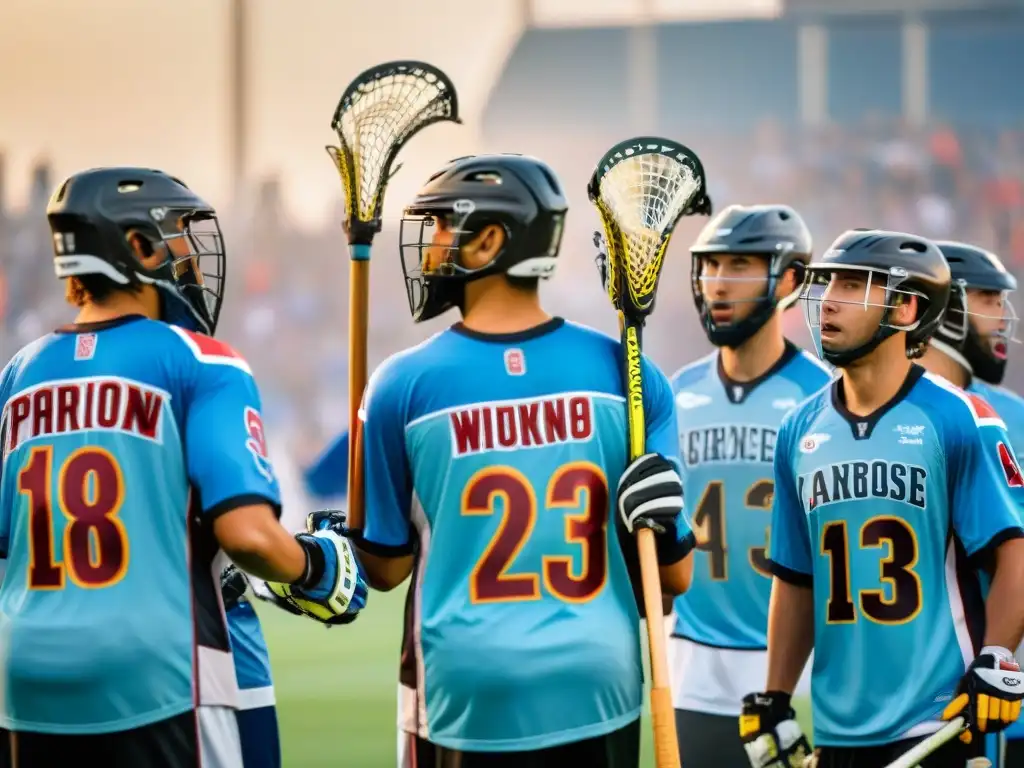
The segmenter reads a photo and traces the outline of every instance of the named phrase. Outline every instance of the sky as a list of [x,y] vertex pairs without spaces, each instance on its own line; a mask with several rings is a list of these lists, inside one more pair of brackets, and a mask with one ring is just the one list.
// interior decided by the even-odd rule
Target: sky
[[[105,165],[157,166],[180,177],[215,205],[224,205],[230,197],[230,0],[1,0],[0,15],[0,152],[4,157],[6,203],[17,206],[24,204],[30,167],[41,157],[52,158],[57,179],[84,168]],[[280,173],[287,211],[303,224],[318,226],[331,214],[341,186],[324,146],[333,141],[330,120],[339,95],[354,76],[374,64],[401,58],[423,59],[442,68],[457,84],[464,125],[435,125],[418,135],[400,156],[403,167],[389,188],[388,209],[409,197],[429,173],[449,158],[481,150],[478,123],[489,93],[521,33],[528,6],[534,23],[557,26],[582,20],[592,23],[621,23],[635,17],[644,3],[661,18],[699,17],[729,7],[752,13],[771,12],[780,0],[437,0],[428,4],[412,0],[246,0],[249,17],[249,98],[246,165],[250,179]]]

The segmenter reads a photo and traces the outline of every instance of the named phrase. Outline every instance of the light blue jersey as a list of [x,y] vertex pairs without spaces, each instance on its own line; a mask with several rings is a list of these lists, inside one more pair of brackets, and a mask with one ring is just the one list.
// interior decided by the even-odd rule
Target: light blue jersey
[[767,559],[773,479],[772,470],[777,433],[784,416],[810,395],[825,386],[831,377],[827,368],[815,358],[788,342],[785,352],[776,365],[756,380],[743,383],[730,380],[723,370],[718,351],[682,369],[671,378],[678,412],[685,498],[698,543],[691,588],[673,602],[676,619],[673,635],[705,645],[742,650],[766,649],[767,613],[771,582]]
[[978,395],[989,403],[995,410],[1006,425],[1006,429],[1014,448],[1019,462],[1024,460],[1024,398],[1004,387],[989,384],[974,377],[966,390]]
[[814,587],[815,643],[811,683],[815,743],[824,746],[882,745],[936,730],[938,718],[980,647],[984,629],[984,611],[976,567],[1001,541],[1023,535],[1018,509],[1024,501],[1024,479],[1013,456],[1004,425],[987,403],[914,365],[898,396],[869,417],[858,417],[846,410],[839,381],[804,403],[784,421],[777,444],[770,558],[774,574],[783,580]]
[[1,382],[3,467],[0,477],[0,547],[8,562],[0,593],[0,683],[3,689],[0,723],[4,728],[47,733],[88,734],[128,730],[177,715],[200,705],[237,706],[237,687],[220,593],[221,558],[211,525],[217,516],[247,503],[279,504],[278,487],[266,455],[257,389],[246,362],[222,342],[134,315],[111,322],[66,328],[27,346],[7,365]]
[[[967,390],[985,399],[996,411],[1004,422],[1019,463],[1024,461],[1024,399],[1002,386],[991,385],[974,377]],[[1024,720],[1019,719],[1003,732],[1006,739],[1013,740],[1024,739]],[[994,746],[989,749],[989,757],[997,767],[1001,764],[995,757],[998,752]],[[1015,652],[1019,660],[1024,654],[1024,645]],[[989,737],[989,741],[994,741],[993,737]]]
[[[619,342],[585,328],[556,319],[523,334],[483,335],[456,326],[385,362],[372,376],[367,392],[364,440],[366,498],[365,549],[384,555],[417,554],[402,655],[402,729],[449,748],[470,751],[534,750],[607,734],[639,718],[642,707],[642,669],[637,605],[626,558],[637,550],[630,539],[620,544],[615,498],[617,481],[627,465],[627,422]],[[676,417],[667,377],[645,359],[643,365],[648,450],[678,461]],[[692,545],[692,532],[681,513],[677,554],[680,559]]]

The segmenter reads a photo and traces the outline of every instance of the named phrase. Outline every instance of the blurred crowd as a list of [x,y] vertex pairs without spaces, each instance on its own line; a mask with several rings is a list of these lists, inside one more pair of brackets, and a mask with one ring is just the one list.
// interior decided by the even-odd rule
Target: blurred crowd
[[[747,134],[689,135],[681,138],[703,158],[716,210],[730,203],[781,202],[794,206],[808,222],[820,252],[841,232],[852,227],[877,227],[968,241],[996,251],[1015,273],[1024,268],[1024,130],[1009,127],[1001,131],[959,130],[944,124],[917,130],[874,115],[858,125],[792,132],[767,119]],[[247,207],[221,211],[229,258],[226,304],[218,334],[236,346],[251,362],[260,383],[268,426],[275,438],[302,465],[347,423],[347,254],[339,218],[321,231],[302,230],[288,220],[276,180],[262,181]],[[28,205],[18,210],[0,209],[0,355],[5,361],[22,345],[74,316],[53,276],[49,233],[43,211],[57,179],[45,161],[34,170]],[[543,289],[550,311],[613,333],[616,321],[602,294],[593,259],[592,234],[596,221],[583,192],[595,160],[621,136],[534,136],[522,147],[500,146],[495,149],[529,152],[548,160],[563,179],[572,203],[559,272]],[[690,295],[688,246],[705,220],[686,220],[676,232],[646,342],[649,353],[669,372],[709,349],[698,331]],[[371,285],[370,365],[446,326],[454,316],[416,327],[409,317],[398,251],[398,221],[388,221],[375,243]],[[787,327],[800,343],[807,341],[798,308],[787,315]],[[1008,384],[1019,391],[1024,375],[1014,360]],[[3,175],[0,157],[0,201]]]

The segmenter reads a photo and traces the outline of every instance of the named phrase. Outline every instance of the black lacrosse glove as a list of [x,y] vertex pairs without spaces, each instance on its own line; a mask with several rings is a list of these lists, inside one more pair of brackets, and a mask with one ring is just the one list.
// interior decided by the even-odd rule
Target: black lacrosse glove
[[638,458],[629,465],[619,480],[617,494],[617,506],[621,522],[629,533],[634,535],[638,529],[647,528],[655,533],[659,563],[663,565],[673,564],[687,554],[692,547],[692,536],[680,539],[677,523],[680,512],[684,509],[682,480],[674,464],[660,454],[650,453]]
[[942,720],[949,720],[962,715],[969,727],[960,734],[960,740],[971,745],[975,734],[995,733],[1003,730],[1019,718],[1024,697],[1024,676],[1017,661],[1008,649],[992,646],[985,646],[973,661],[959,683],[953,698],[942,713]]
[[762,693],[751,693],[744,697],[739,723],[740,736],[752,768],[803,768],[805,759],[811,755],[810,746],[797,721],[790,694],[779,691],[770,691]]
[[244,573],[231,563],[221,571],[221,591],[225,610],[230,611],[243,600],[248,586],[248,581]]

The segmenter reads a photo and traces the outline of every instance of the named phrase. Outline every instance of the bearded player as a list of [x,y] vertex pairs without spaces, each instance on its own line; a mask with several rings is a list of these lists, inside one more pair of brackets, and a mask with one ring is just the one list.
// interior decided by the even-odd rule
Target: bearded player
[[778,429],[784,416],[830,380],[829,370],[816,358],[784,339],[781,313],[797,300],[812,249],[811,235],[797,212],[783,205],[731,206],[711,219],[692,247],[692,291],[703,329],[718,351],[681,369],[671,378],[679,416],[684,491],[697,541],[692,588],[674,601],[675,623],[670,645],[673,691],[679,741],[688,768],[744,768],[749,764],[735,724],[751,679],[764,679],[768,605],[771,579],[766,553],[773,485],[772,466]]
[[[983,749],[984,734],[1000,731],[1019,716],[1024,678],[1012,654],[1024,631],[1024,536],[1018,511],[1024,498],[1024,480],[1011,452],[1004,425],[987,403],[914,364],[941,322],[950,296],[950,268],[938,247],[923,238],[896,232],[853,230],[841,235],[819,261],[812,262],[805,299],[809,325],[824,358],[842,372],[832,385],[803,403],[784,422],[777,441],[770,559],[774,578],[769,614],[767,691],[746,697],[740,725],[752,766],[784,766],[802,758],[809,749],[788,700],[812,646],[815,653],[811,679],[815,746],[819,768],[884,767],[952,717],[964,716],[969,729],[925,758],[925,768],[960,768]],[[982,568],[993,575],[984,603],[977,573]]]
[[[992,405],[1006,425],[1019,463],[1024,445],[1024,400],[999,385],[1005,372],[1010,343],[1015,341],[1016,314],[1008,296],[1016,289],[1016,281],[995,254],[969,244],[954,242],[938,242],[950,267],[953,286],[945,316],[922,360],[924,367],[964,389],[976,393]],[[998,767],[1024,761],[1023,741],[1024,726],[1019,719],[1000,735],[988,737],[987,757]],[[1009,743],[1009,754],[1004,762],[1004,741]]]
[[364,433],[366,520],[358,551],[370,584],[377,589],[393,589],[411,576],[401,670],[402,761],[409,766],[589,766],[600,768],[637,767],[643,689],[638,610],[631,574],[636,572],[636,545],[631,535],[641,523],[655,526],[662,585],[672,594],[684,591],[689,582],[692,535],[683,512],[675,410],[667,378],[645,359],[644,374],[648,454],[629,464],[626,440],[627,421],[619,342],[548,314],[541,306],[537,283],[554,273],[567,204],[558,179],[545,163],[520,155],[486,155],[456,159],[433,175],[406,210],[401,232],[403,264],[413,319],[419,323],[457,307],[463,320],[418,346],[391,357],[372,375],[366,394]]

